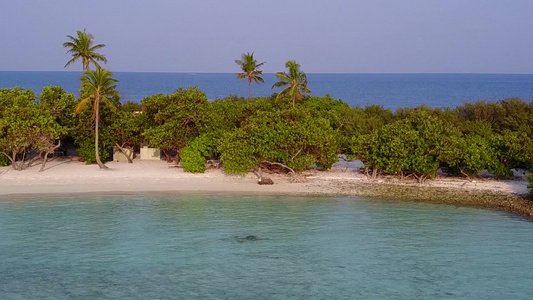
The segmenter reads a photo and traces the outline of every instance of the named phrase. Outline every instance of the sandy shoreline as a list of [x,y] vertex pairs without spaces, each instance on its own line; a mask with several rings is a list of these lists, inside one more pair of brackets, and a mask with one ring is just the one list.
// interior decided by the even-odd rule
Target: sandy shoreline
[[267,193],[271,192],[282,193],[305,193],[306,189],[302,185],[290,183],[286,181],[278,181],[275,186],[261,186],[256,184],[256,177],[252,175],[242,176],[226,176],[219,170],[210,170],[203,174],[195,174],[183,172],[181,168],[172,167],[164,161],[136,161],[132,164],[111,162],[105,164],[110,168],[102,171],[95,165],[89,165],[73,160],[63,159],[50,162],[44,172],[38,172],[39,166],[34,166],[23,171],[15,171],[8,167],[0,167],[0,195],[21,194],[38,194],[49,193],[60,194],[64,193],[117,192],[250,192]]
[[476,180],[471,182],[460,178],[439,178],[422,185],[400,181],[395,179],[372,181],[345,165],[337,164],[331,171],[325,172],[312,171],[305,174],[305,180],[298,180],[282,175],[272,175],[275,185],[257,185],[255,176],[251,174],[244,176],[227,176],[220,170],[209,170],[203,174],[193,174],[184,172],[181,168],[172,167],[164,161],[136,161],[132,164],[112,162],[108,162],[109,170],[101,170],[95,165],[88,165],[66,157],[49,162],[44,172],[38,172],[40,165],[36,165],[23,171],[15,171],[8,167],[0,167],[0,197],[5,198],[11,195],[74,194],[85,193],[131,193],[154,192],[222,193],[268,194],[307,195],[337,195],[375,197],[414,201],[421,201],[498,208],[533,217],[533,201],[528,201],[519,195],[527,195],[527,182],[524,178],[513,180],[502,181],[490,180]]

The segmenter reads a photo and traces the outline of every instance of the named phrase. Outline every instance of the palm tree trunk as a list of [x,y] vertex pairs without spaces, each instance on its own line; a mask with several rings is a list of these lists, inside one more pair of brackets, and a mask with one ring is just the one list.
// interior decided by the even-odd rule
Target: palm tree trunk
[[248,99],[250,102],[251,94],[251,81],[249,78],[248,83],[249,83],[248,92]]
[[82,60],[83,70],[83,74],[85,74],[87,72],[89,63],[88,60],[85,59],[87,58],[83,57]]
[[107,169],[108,167],[101,162],[99,154],[99,97],[96,97],[95,100],[95,155],[96,161],[100,169]]

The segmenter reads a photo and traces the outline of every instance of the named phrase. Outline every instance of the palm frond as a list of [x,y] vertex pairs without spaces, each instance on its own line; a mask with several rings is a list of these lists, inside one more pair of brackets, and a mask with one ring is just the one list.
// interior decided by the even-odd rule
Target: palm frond
[[87,97],[78,103],[75,109],[75,112],[78,114],[82,112],[92,100],[95,97],[92,95],[88,97]]
[[293,80],[292,79],[289,74],[287,74],[282,72],[278,72],[274,75],[280,80],[289,82]]
[[280,98],[284,97],[289,94],[290,88],[291,87],[288,87],[284,89],[277,94],[276,99],[277,100],[281,99]]
[[96,60],[103,61],[105,63],[107,63],[107,59],[105,58],[106,57],[100,54],[94,53],[95,54],[91,55],[91,60],[94,62],[96,62]]
[[80,57],[78,56],[73,56],[73,58],[66,63],[64,67],[66,67],[73,63],[74,62]]
[[96,45],[91,47],[89,50],[92,51],[103,48],[104,47],[106,46],[103,44],[98,44]]
[[70,52],[74,51],[74,49],[78,47],[77,46],[75,43],[71,42],[65,42],[64,44],[63,42],[63,47],[68,48],[72,48],[68,50],[67,53]]
[[274,83],[272,87],[272,88],[277,87],[283,87],[289,85],[290,85],[290,83],[286,81],[279,81],[275,83]]
[[111,78],[112,74],[110,71],[97,67],[95,71],[88,70],[81,78],[81,82],[82,86],[86,93],[92,94],[99,93],[101,97],[112,96],[115,91],[117,80]]
[[99,100],[105,104],[105,105],[110,107],[111,111],[116,112],[118,108],[117,107],[113,101],[107,97],[103,97]]
[[258,76],[254,76],[253,79],[253,81],[259,84],[260,83],[264,83],[264,79],[263,78]]

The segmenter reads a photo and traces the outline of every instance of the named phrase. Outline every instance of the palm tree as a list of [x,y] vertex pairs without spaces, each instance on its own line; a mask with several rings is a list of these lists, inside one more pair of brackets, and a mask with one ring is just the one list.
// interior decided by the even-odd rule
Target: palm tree
[[82,90],[87,97],[80,101],[76,107],[76,113],[79,113],[84,110],[91,101],[93,102],[93,118],[95,121],[95,155],[96,161],[100,169],[104,169],[109,168],[101,162],[99,154],[99,110],[100,102],[104,102],[114,107],[114,105],[109,98],[116,94],[115,88],[117,80],[111,78],[112,74],[110,71],[103,69],[98,66],[95,71],[88,70],[81,78],[82,86]]
[[102,48],[106,45],[102,44],[99,44],[92,46],[93,40],[93,35],[88,33],[84,30],[83,32],[77,30],[77,37],[67,35],[70,41],[64,43],[63,46],[70,49],[66,52],[72,54],[72,58],[66,63],[65,68],[74,62],[79,58],[82,58],[83,70],[84,73],[89,70],[89,64],[92,63],[97,67],[100,67],[97,61],[103,61],[105,64],[108,60],[102,55],[95,52],[95,50]]
[[278,100],[282,96],[287,95],[291,97],[293,104],[294,108],[296,100],[301,100],[303,97],[302,93],[311,93],[307,86],[307,78],[305,73],[300,70],[300,65],[293,61],[286,61],[285,67],[289,69],[289,73],[282,72],[278,72],[274,75],[280,80],[271,87],[281,87],[288,86],[280,92],[279,92],[276,98]]
[[259,84],[264,82],[263,78],[261,77],[262,71],[257,69],[262,66],[264,62],[258,64],[256,59],[255,61],[253,56],[254,52],[250,53],[242,54],[241,60],[235,60],[236,63],[241,67],[242,73],[237,73],[236,76],[239,79],[247,79],[248,83],[248,100],[250,100],[251,88],[251,84],[252,80]]

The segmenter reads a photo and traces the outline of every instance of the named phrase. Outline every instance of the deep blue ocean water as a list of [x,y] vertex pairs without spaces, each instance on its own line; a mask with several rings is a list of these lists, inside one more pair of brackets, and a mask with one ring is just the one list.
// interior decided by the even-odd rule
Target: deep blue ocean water
[[[330,95],[336,99],[340,99],[352,106],[381,105],[387,108],[395,109],[399,107],[413,107],[425,104],[431,107],[455,107],[468,101],[487,100],[495,101],[513,97],[518,97],[528,102],[533,100],[533,74],[308,74],[308,86],[316,96]],[[237,80],[234,73],[160,73],[116,72],[113,76],[119,80],[117,88],[121,95],[122,101],[141,101],[144,97],[160,93],[173,93],[178,87],[197,86],[212,100],[223,98],[229,95],[247,96],[248,88],[246,80]],[[78,95],[80,72],[26,72],[0,71],[0,88],[11,88],[15,86],[31,89],[38,95],[44,86],[53,85],[62,86],[66,91]],[[269,96],[280,89],[270,89],[276,81],[274,74],[264,74],[265,84],[252,84],[252,97]]]
[[362,198],[204,195],[145,195],[104,196],[14,197],[4,196],[0,198],[0,299],[253,299],[530,299],[533,294],[533,222],[505,212],[446,205],[368,200]]

